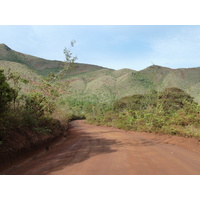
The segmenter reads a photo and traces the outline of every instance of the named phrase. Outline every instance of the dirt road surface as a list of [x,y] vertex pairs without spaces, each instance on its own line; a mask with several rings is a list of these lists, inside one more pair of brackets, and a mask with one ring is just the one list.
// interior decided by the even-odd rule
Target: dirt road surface
[[46,152],[40,155],[30,158],[26,161],[4,172],[3,174],[22,175],[83,175],[192,175],[190,174],[199,175],[200,173],[200,148],[198,139],[183,138],[175,136],[161,135],[156,135],[148,133],[142,133],[122,130],[110,127],[98,126],[86,124],[84,120],[79,120],[71,122],[68,137],[55,146],[51,146],[47,148]]

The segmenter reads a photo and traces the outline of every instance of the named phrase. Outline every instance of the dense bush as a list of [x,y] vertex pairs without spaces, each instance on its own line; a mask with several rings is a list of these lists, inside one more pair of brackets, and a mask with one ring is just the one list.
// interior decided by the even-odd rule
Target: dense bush
[[166,112],[175,112],[173,111],[178,110],[184,107],[186,103],[194,103],[193,99],[190,95],[186,93],[182,90],[178,88],[172,87],[174,88],[167,88],[162,92],[159,95],[159,103],[162,104],[163,108]]
[[16,91],[10,87],[8,83],[6,82],[6,78],[3,73],[3,70],[0,70],[0,115],[4,113],[4,112],[8,107],[9,103],[16,97]]
[[6,78],[1,69],[0,71],[0,144],[2,144],[5,138],[13,131],[25,128],[30,131],[44,134],[50,132],[55,128],[55,124],[56,120],[53,119],[52,115],[55,109],[55,103],[52,98],[49,97],[40,92],[30,92],[19,96],[15,89],[12,89],[6,80]]
[[2,143],[3,134],[4,134],[9,126],[8,115],[8,110],[10,110],[10,105],[11,101],[15,99],[16,97],[16,91],[10,87],[8,83],[6,82],[6,78],[3,73],[3,70],[0,70],[0,143]]
[[23,96],[22,95],[21,100],[22,106],[21,104],[22,120],[22,124],[31,128],[40,126],[44,126],[50,122],[52,117],[52,114],[55,108],[55,104],[49,100],[45,96],[40,93],[30,93],[29,95]]
[[149,94],[143,95],[134,95],[120,99],[114,102],[113,107],[111,104],[105,109],[100,109],[100,105],[93,110],[93,114],[86,115],[88,122],[96,124],[102,124],[115,127],[129,130],[144,131],[158,133],[174,134],[179,135],[200,137],[200,108],[198,104],[194,102],[193,98],[182,90],[178,88],[168,88],[163,91],[159,93],[153,91]]
[[135,95],[124,97],[121,99],[116,101],[113,106],[116,111],[121,111],[129,109],[130,110],[140,110],[145,108],[145,97],[146,96],[137,94]]

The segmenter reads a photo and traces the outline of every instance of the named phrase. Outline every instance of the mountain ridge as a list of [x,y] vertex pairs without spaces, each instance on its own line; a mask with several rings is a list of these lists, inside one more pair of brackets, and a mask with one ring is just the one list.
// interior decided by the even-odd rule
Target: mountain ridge
[[[61,69],[62,69],[63,66],[65,62],[56,60],[49,60],[26,54],[15,51],[10,48],[6,45],[4,44],[0,44],[0,60],[3,60],[15,62],[26,65],[31,69],[35,71],[39,74],[45,76],[49,74],[51,72],[55,73]],[[95,65],[81,63],[77,63],[77,67],[78,71],[83,72],[101,69],[105,68],[97,65]],[[72,74],[74,73],[73,71]],[[84,67],[84,71],[83,69]]]
[[[193,96],[197,102],[200,102],[200,92],[199,88],[200,78],[200,67],[192,68],[185,68],[173,69],[157,65],[152,65],[142,70],[138,71],[131,69],[126,68],[117,70],[111,69],[96,65],[86,64],[80,63],[76,63],[76,67],[71,71],[68,74],[64,79],[68,80],[70,84],[70,90],[72,94],[79,93],[94,95],[96,95],[103,100],[111,97],[119,98],[135,94],[142,94],[147,93],[151,90],[155,90],[159,91],[165,88],[170,87],[178,87]],[[7,61],[12,62],[12,66],[15,63],[19,63],[24,65],[39,75],[47,76],[51,72],[56,73],[61,69],[64,64],[62,61],[48,60],[41,58],[18,52],[13,50],[4,44],[0,44],[0,67],[2,66],[1,61]]]

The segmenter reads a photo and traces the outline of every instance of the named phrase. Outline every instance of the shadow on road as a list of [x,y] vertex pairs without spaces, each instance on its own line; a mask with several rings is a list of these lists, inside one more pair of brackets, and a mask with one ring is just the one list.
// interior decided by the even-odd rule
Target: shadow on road
[[6,173],[9,174],[38,174],[42,175],[49,174],[54,171],[62,170],[64,168],[84,161],[94,156],[101,154],[106,154],[111,153],[117,151],[117,148],[112,148],[122,145],[120,141],[113,139],[108,139],[101,137],[102,133],[96,133],[92,134],[87,132],[86,130],[82,130],[75,128],[71,125],[68,138],[62,143],[54,148],[50,147],[46,154],[34,158],[29,162],[21,166],[17,167],[13,170]]
[[[132,136],[127,137],[126,134],[126,139],[120,140],[119,138],[115,138],[114,134],[123,134],[120,130],[113,133],[110,131],[98,128],[94,129],[89,129],[96,126],[86,125],[88,126],[81,126],[75,122],[75,125],[72,121],[69,131],[69,134],[67,139],[56,147],[49,147],[47,152],[43,155],[34,158],[29,162],[28,162],[22,166],[20,166],[11,171],[8,172],[8,174],[39,174],[43,175],[52,173],[52,172],[61,170],[67,167],[83,162],[91,157],[96,156],[102,154],[107,154],[112,153],[118,151],[121,147],[125,148],[131,146],[136,148],[144,146],[149,146],[157,144],[152,140],[148,140],[141,138],[135,138],[131,141]],[[112,137],[110,138],[106,135],[109,134],[112,133]]]

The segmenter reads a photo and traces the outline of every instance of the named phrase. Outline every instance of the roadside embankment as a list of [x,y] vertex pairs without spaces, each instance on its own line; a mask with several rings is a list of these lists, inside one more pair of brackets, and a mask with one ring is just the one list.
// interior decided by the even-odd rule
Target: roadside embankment
[[4,139],[3,143],[0,146],[0,171],[2,171],[16,164],[21,162],[25,159],[35,154],[41,153],[45,151],[48,151],[50,147],[49,146],[56,142],[60,140],[61,138],[66,136],[67,132],[68,125],[67,124],[63,125],[58,121],[57,120],[55,124],[52,128],[51,132],[46,133],[37,131],[30,130],[27,128],[18,128],[8,133]]

